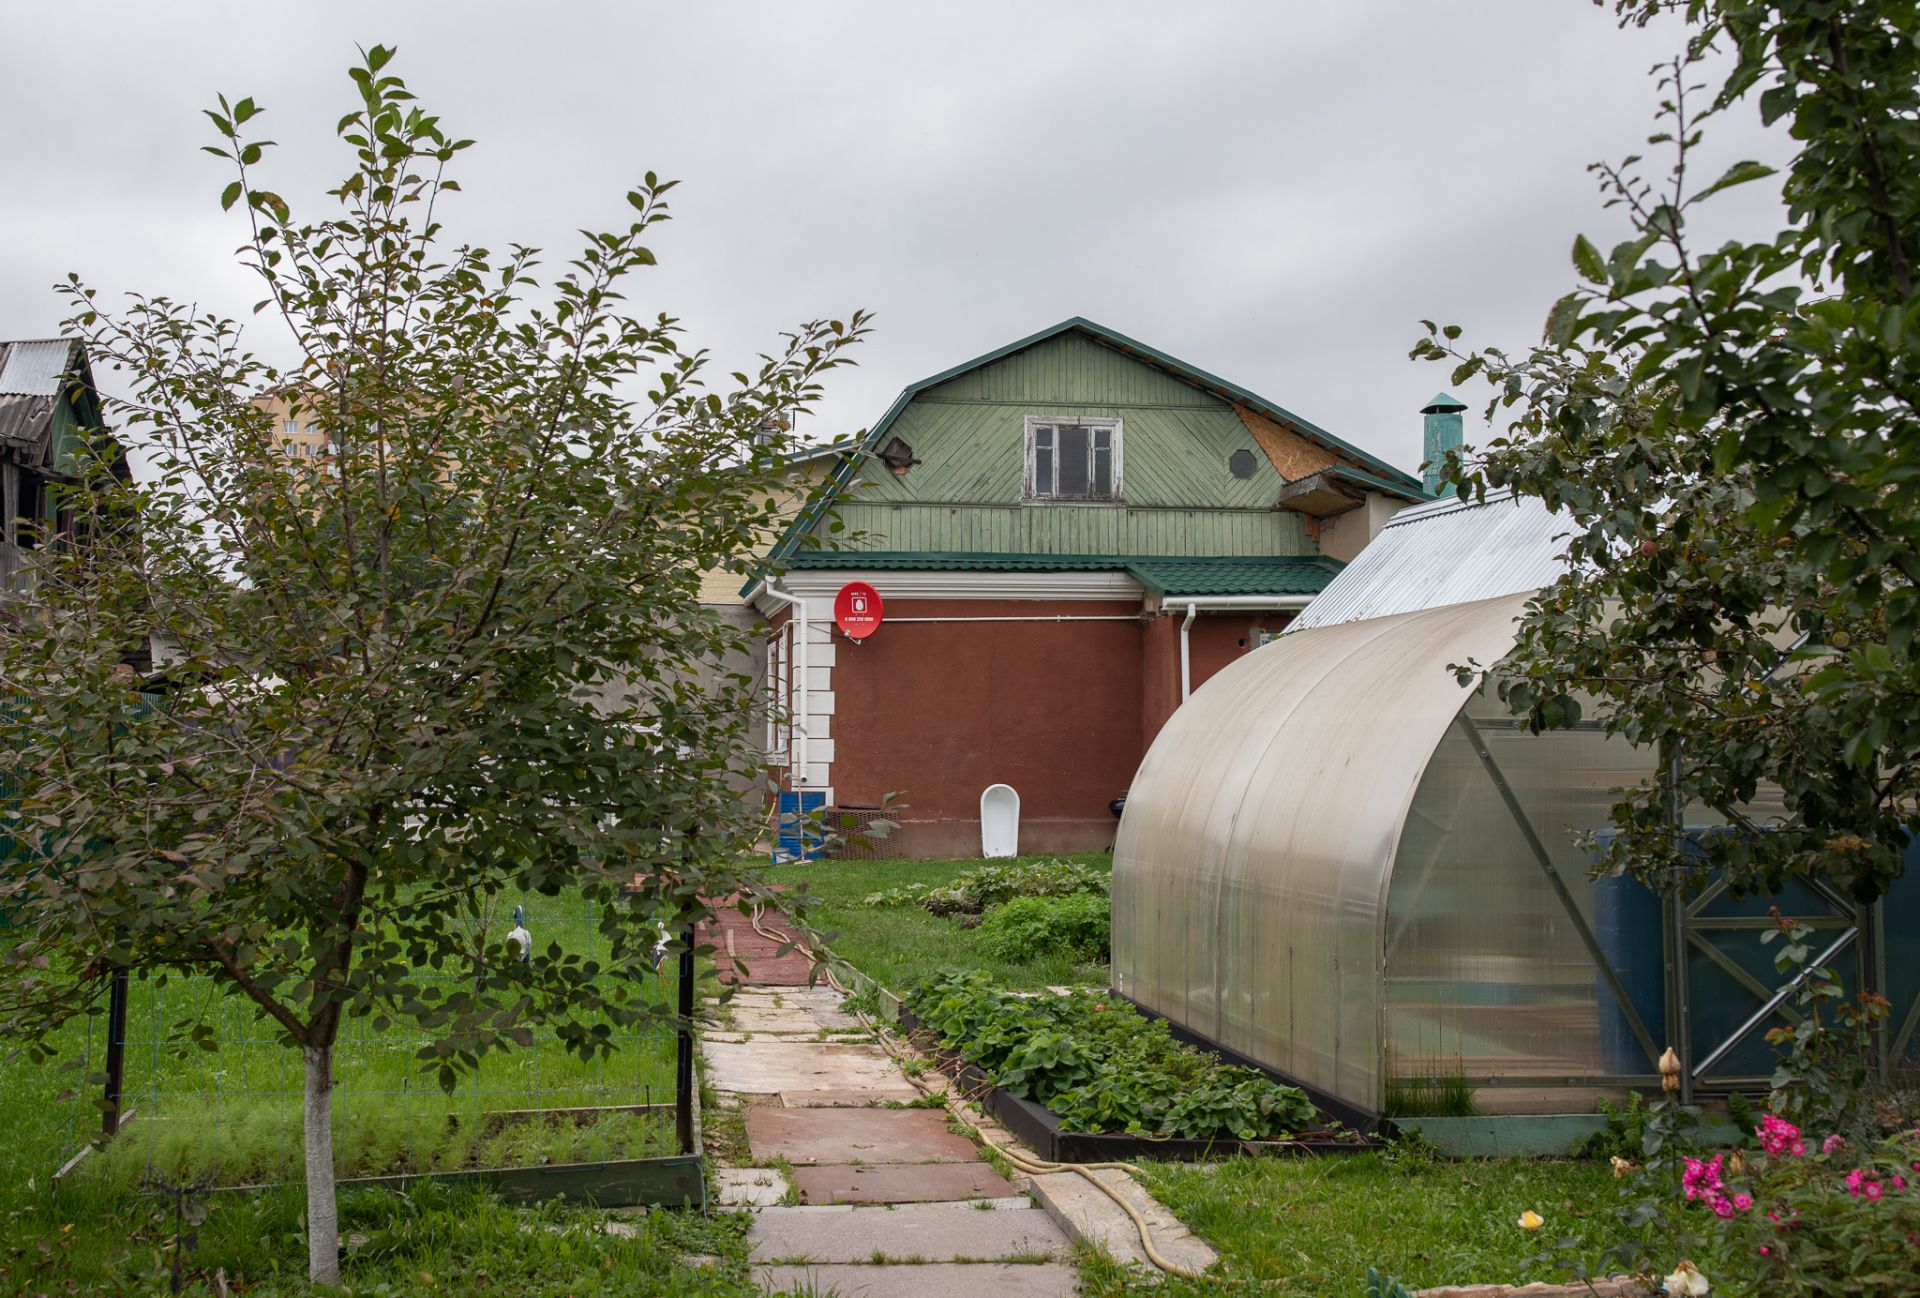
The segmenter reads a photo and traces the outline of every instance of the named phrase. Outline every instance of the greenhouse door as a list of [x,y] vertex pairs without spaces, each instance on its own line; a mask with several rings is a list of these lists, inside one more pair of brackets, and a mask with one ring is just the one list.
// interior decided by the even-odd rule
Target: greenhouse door
[[1771,1028],[1798,1025],[1797,984],[1786,984],[1772,962],[1778,947],[1760,940],[1775,924],[1772,908],[1812,929],[1810,968],[1831,967],[1850,994],[1864,989],[1887,997],[1891,1010],[1879,1038],[1877,1067],[1883,1079],[1894,1066],[1911,1066],[1920,1054],[1920,943],[1887,941],[1887,932],[1906,933],[1920,911],[1920,839],[1909,843],[1905,871],[1881,900],[1863,907],[1822,881],[1795,879],[1775,895],[1734,899],[1720,880],[1687,898],[1669,901],[1666,922],[1670,969],[1679,968],[1685,975],[1670,980],[1668,1016],[1681,1025],[1687,1098],[1695,1087],[1719,1090],[1762,1088],[1768,1083],[1779,1056],[1765,1038]]

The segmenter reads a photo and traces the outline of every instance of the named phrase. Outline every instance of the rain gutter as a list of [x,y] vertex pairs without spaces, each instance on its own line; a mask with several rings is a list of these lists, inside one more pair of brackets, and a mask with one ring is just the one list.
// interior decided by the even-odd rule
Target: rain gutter
[[1175,599],[1172,603],[1186,603],[1186,614],[1180,629],[1180,696],[1183,703],[1191,694],[1190,630],[1198,611],[1243,609],[1290,610],[1304,609],[1314,595],[1220,595],[1195,597],[1182,601]]

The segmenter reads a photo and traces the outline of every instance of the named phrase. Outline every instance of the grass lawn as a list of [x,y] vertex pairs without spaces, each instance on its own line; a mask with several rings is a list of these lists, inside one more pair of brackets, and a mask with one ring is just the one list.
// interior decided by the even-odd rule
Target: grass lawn
[[[1168,1283],[1161,1291],[1170,1297],[1225,1292],[1343,1296],[1364,1294],[1367,1269],[1372,1266],[1415,1289],[1446,1284],[1513,1282],[1560,1278],[1544,1269],[1522,1276],[1524,1262],[1552,1240],[1573,1237],[1594,1257],[1611,1241],[1617,1186],[1606,1164],[1595,1161],[1492,1160],[1457,1162],[1367,1154],[1319,1159],[1236,1158],[1214,1166],[1143,1163],[1146,1185],[1158,1199],[1219,1251],[1225,1273],[1219,1280]],[[1116,1295],[1139,1291],[1111,1265],[1096,1260],[1083,1268],[1090,1295]],[[1518,1228],[1517,1219],[1530,1208],[1547,1220],[1537,1235]]]
[[[934,861],[885,860],[855,861],[823,860],[773,868],[766,877],[772,882],[805,889],[813,903],[809,921],[829,935],[833,952],[892,991],[903,994],[924,976],[943,971],[983,969],[1011,988],[1028,989],[1051,985],[1106,985],[1108,970],[1105,964],[1085,964],[1061,957],[1022,962],[999,961],[981,950],[977,932],[913,905],[869,909],[856,904],[870,893],[907,884],[945,885],[962,873],[983,863],[978,860]],[[1090,853],[1065,858],[1107,870],[1112,866],[1108,853]]]
[[[134,979],[130,993],[126,1103],[137,1117],[104,1151],[92,1153],[60,1187],[52,1184],[54,1169],[99,1130],[98,1086],[81,1078],[104,1067],[104,1018],[63,1028],[55,1060],[41,1066],[0,1054],[0,1293],[150,1292],[174,1235],[173,1210],[152,1188],[155,1182],[207,1179],[223,1186],[299,1179],[301,1064],[244,1005],[199,981],[176,979],[164,987]],[[500,1111],[579,1105],[672,1104],[675,1039],[666,1029],[625,1040],[612,1059],[588,1063],[564,1052],[550,1037],[487,1062],[449,1097],[419,1071],[417,1035],[400,1028],[376,1034],[362,1020],[346,1029],[336,1057],[335,1141],[340,1175],[598,1160],[672,1153],[672,1111],[587,1122],[502,1120]],[[537,1211],[509,1208],[482,1190],[417,1183],[403,1192],[342,1190],[342,1232],[366,1236],[348,1255],[346,1275],[357,1293],[413,1293],[444,1286],[463,1292],[513,1294],[617,1293],[750,1294],[739,1223],[674,1212],[653,1213],[636,1241],[594,1235],[585,1214],[554,1205]],[[303,1194],[285,1186],[262,1191],[214,1191],[189,1271],[208,1277],[218,1267],[259,1294],[304,1293]],[[585,905],[529,895],[527,922],[538,958],[551,942],[585,953],[596,941]],[[221,1049],[178,1057],[160,1044],[170,1028],[204,1015],[216,1025]],[[685,1268],[683,1249],[730,1259],[720,1270]],[[670,1004],[674,982],[648,975],[645,994]]]

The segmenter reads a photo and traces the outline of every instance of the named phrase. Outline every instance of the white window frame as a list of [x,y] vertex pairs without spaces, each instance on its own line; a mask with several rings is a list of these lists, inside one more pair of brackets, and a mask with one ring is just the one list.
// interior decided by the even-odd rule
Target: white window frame
[[[1023,502],[1029,504],[1062,504],[1103,506],[1124,504],[1124,420],[1120,417],[1093,417],[1029,414],[1024,418],[1024,439]],[[1111,430],[1112,475],[1111,494],[1106,496],[1065,496],[1053,493],[1043,495],[1036,490],[1036,428],[1043,427],[1069,426]],[[1059,477],[1057,458],[1053,474],[1057,485]],[[1093,479],[1089,465],[1089,483]]]

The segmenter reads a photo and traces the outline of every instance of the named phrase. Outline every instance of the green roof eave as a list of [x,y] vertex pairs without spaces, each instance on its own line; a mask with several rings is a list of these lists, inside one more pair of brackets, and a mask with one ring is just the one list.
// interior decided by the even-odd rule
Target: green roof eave
[[1224,594],[1311,595],[1322,590],[1345,565],[1324,556],[1148,556],[927,551],[814,550],[795,553],[788,565],[797,570],[939,571],[982,572],[1124,572],[1151,593],[1166,599]]
[[1401,491],[1419,491],[1421,480],[1365,452],[1258,394],[1088,319],[1076,316],[906,386],[872,429],[859,438],[859,450],[845,457],[783,532],[757,572],[742,586],[741,595],[747,597],[764,578],[765,573],[793,557],[798,545],[847,486],[862,460],[883,444],[889,429],[911,401],[928,389],[1066,333],[1079,332],[1191,384],[1249,408],[1338,453],[1361,461],[1379,472],[1382,482],[1396,484]]

